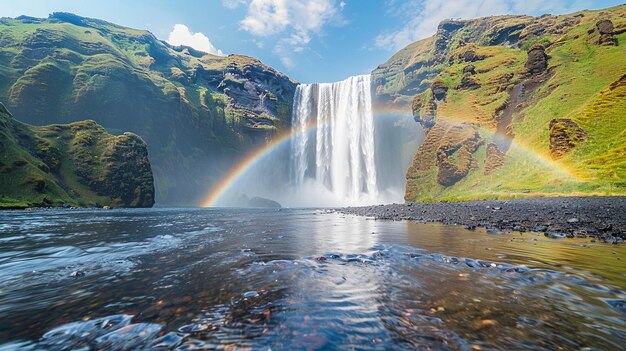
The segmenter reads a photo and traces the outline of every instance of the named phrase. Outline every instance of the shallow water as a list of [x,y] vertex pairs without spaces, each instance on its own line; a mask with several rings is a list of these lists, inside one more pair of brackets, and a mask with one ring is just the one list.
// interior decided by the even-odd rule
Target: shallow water
[[626,342],[626,246],[591,243],[589,239],[548,239],[532,233],[488,234],[481,230],[471,232],[457,226],[382,221],[311,210],[152,209],[148,210],[0,212],[0,350],[142,349],[179,350],[218,349],[288,349],[448,349],[452,350],[493,349],[622,349]]

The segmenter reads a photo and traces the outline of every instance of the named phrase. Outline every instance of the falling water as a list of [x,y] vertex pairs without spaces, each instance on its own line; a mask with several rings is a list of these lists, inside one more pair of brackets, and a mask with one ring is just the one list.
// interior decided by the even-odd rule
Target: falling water
[[285,207],[326,207],[381,204],[385,203],[402,202],[406,182],[405,175],[424,133],[413,119],[410,111],[402,112],[381,110],[374,114],[372,89],[369,75],[351,77],[341,82],[331,83],[303,84],[297,86],[294,97],[289,143],[279,143],[254,159],[242,174],[233,179],[212,204],[218,206],[248,206],[250,197],[258,197],[275,200]]
[[298,85],[294,97],[294,105],[292,117],[292,127],[294,134],[292,141],[293,179],[294,184],[303,184],[308,167],[307,156],[307,149],[309,136],[308,127],[309,118],[314,112],[313,105],[314,101],[312,98],[313,85],[307,84]]
[[[369,75],[351,77],[338,83],[304,84],[298,86],[295,93],[292,123],[294,134],[291,147],[292,178],[296,187],[304,185],[307,181],[311,180],[329,190],[336,197],[350,204],[360,204],[364,198],[372,199],[378,192],[375,159],[374,126]],[[309,132],[311,126],[315,127],[314,134]]]

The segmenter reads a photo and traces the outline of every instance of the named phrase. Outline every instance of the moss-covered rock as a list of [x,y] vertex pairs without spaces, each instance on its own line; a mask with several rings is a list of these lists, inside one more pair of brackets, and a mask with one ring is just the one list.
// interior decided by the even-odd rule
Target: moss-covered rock
[[117,136],[107,133],[104,128],[91,120],[76,122],[70,124],[35,127],[16,121],[4,106],[0,103],[0,173],[0,208],[21,208],[31,206],[60,206],[64,204],[79,206],[142,207],[151,207],[154,203],[154,183],[145,142],[135,134],[127,133]]
[[486,155],[484,163],[484,174],[487,175],[491,174],[499,168],[503,166],[506,160],[506,156],[504,152],[501,151],[495,143],[489,143],[486,148]]
[[576,123],[570,119],[562,118],[558,119],[554,119],[550,121],[550,153],[553,159],[558,159],[562,157],[570,151],[577,145],[585,140],[586,134],[584,130]]
[[612,21],[608,19],[600,19],[596,24],[597,29],[599,33],[599,37],[598,44],[601,45],[614,45],[614,46],[618,45],[617,39],[614,34],[614,26]]
[[437,182],[444,186],[449,186],[453,185],[465,177],[472,169],[478,167],[474,155],[482,140],[479,133],[471,127],[462,124],[451,127],[440,141],[440,145],[436,153],[438,170],[437,177]]
[[458,88],[461,89],[474,90],[480,88],[480,84],[478,80],[470,74],[464,74],[460,84]]

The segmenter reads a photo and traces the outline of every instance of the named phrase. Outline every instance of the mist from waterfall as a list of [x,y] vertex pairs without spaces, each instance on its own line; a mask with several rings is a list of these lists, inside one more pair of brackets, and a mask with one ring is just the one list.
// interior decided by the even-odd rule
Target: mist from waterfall
[[375,160],[374,122],[369,75],[351,77],[337,83],[303,84],[298,86],[295,95],[292,121],[293,135],[291,150],[292,180],[297,190],[304,187],[317,185],[327,190],[342,204],[360,204],[369,199],[374,199],[378,194],[377,178]]
[[371,79],[369,75],[351,77],[340,82],[305,84],[298,85],[294,96],[291,123],[291,137],[288,142],[273,149],[236,181],[218,202],[218,206],[247,206],[249,199],[256,196],[274,200],[287,207],[328,207],[364,205],[403,202],[406,173],[424,133],[409,112],[373,112]]

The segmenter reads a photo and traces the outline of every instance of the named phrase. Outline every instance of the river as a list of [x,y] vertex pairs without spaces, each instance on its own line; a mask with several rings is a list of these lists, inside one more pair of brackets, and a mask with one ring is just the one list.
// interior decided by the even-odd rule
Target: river
[[575,239],[552,240],[534,233],[488,234],[483,230],[469,231],[461,227],[400,221],[383,221],[316,210],[157,209],[120,209],[112,210],[68,210],[6,211],[0,213],[0,350],[117,350],[138,349],[161,350],[316,350],[329,349],[388,350],[587,349],[620,350],[626,343],[626,247]]

